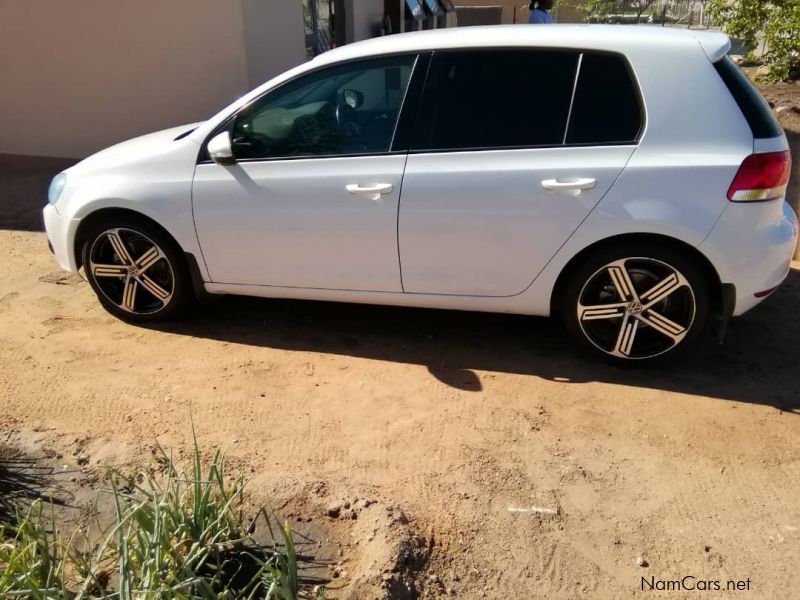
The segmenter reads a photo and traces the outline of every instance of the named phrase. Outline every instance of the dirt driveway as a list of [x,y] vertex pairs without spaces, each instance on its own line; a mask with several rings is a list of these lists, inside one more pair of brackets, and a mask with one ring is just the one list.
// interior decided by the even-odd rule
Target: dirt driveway
[[[691,576],[701,580],[749,580],[747,598],[797,598],[800,593],[800,331],[800,263],[777,294],[732,326],[727,344],[720,349],[710,339],[685,362],[657,370],[620,370],[574,355],[557,327],[545,319],[302,302],[226,298],[179,324],[147,329],[118,322],[101,310],[85,281],[58,273],[39,228],[38,209],[47,177],[60,167],[54,162],[5,160],[0,182],[0,441],[44,449],[71,468],[82,454],[94,465],[147,460],[147,450],[157,436],[162,445],[184,450],[190,443],[190,410],[202,447],[220,447],[250,474],[253,489],[289,516],[304,511],[324,528],[332,521],[324,507],[369,497],[401,510],[426,549],[416,566],[416,588],[423,598],[449,594],[467,598],[612,598],[644,595],[642,577],[654,583]],[[372,530],[352,528],[349,539],[338,537],[346,561],[361,546],[361,561],[335,581],[331,597],[375,597],[385,573],[363,565],[381,552],[370,544],[380,524]],[[558,515],[536,516],[508,508],[558,508]],[[696,593],[671,592],[666,598],[697,597]]]

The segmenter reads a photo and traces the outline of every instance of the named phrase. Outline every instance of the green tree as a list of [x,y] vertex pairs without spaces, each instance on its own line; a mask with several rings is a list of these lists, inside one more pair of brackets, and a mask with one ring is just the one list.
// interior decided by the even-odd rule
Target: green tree
[[627,13],[632,12],[636,14],[637,22],[640,20],[642,15],[654,4],[655,0],[588,0],[578,8],[586,17],[588,22],[605,22],[609,14],[618,13]]
[[579,6],[579,10],[586,16],[587,21],[592,23],[605,22],[609,14],[613,13],[615,8],[615,0],[590,0]]
[[654,4],[655,0],[627,0],[624,4],[625,8],[630,8],[637,15],[637,24],[641,18],[642,14]]
[[715,23],[723,27],[726,32],[741,39],[752,49],[758,48],[760,40],[764,40],[766,49],[763,58],[769,69],[768,79],[774,81],[796,78],[800,72],[800,0],[708,0],[708,11]]
[[780,2],[776,2],[766,28],[767,53],[765,57],[770,67],[770,78],[774,80],[785,80],[800,77],[800,0],[784,0]]

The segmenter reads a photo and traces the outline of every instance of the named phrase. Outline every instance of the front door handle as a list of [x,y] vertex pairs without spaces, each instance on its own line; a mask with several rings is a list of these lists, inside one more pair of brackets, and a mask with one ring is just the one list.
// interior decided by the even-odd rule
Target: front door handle
[[591,189],[595,187],[597,182],[595,178],[559,178],[557,179],[547,179],[542,181],[542,186],[546,189],[554,191],[576,191]]
[[346,190],[352,194],[369,196],[371,199],[375,200],[379,199],[381,195],[391,193],[393,189],[393,185],[388,183],[382,183],[373,185],[363,186],[356,184],[350,184],[346,185]]

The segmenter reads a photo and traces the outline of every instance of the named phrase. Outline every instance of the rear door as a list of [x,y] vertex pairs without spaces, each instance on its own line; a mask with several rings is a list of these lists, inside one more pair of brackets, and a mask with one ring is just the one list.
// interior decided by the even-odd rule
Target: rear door
[[419,112],[417,129],[405,170],[397,231],[404,292],[484,296],[511,296],[523,291],[611,187],[634,151],[642,123],[641,103],[626,60],[620,55],[569,50],[528,49],[436,51],[432,59]]

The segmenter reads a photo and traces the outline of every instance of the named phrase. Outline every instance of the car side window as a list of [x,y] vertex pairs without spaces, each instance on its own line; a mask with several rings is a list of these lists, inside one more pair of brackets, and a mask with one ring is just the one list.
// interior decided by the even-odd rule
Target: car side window
[[472,50],[436,52],[433,57],[420,110],[421,118],[414,146],[415,150],[455,150],[563,145],[580,51],[540,49],[503,49],[499,50]]
[[637,85],[634,81],[625,59],[619,54],[587,53],[582,56],[568,131],[566,138],[567,144],[594,144],[635,143],[642,125],[642,113]]
[[237,115],[231,133],[233,154],[238,159],[266,159],[311,156],[334,156],[388,152],[416,57],[412,55],[406,55],[357,61],[322,69],[289,82],[263,97]]

